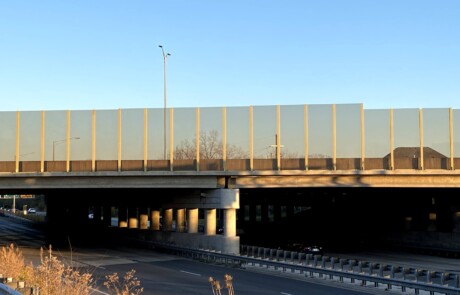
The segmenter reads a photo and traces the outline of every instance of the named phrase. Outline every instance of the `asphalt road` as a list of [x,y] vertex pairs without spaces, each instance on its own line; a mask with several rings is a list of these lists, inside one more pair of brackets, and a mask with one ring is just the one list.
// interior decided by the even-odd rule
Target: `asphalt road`
[[[133,268],[136,272],[135,276],[139,279],[144,290],[143,295],[214,294],[208,278],[212,277],[225,286],[224,276],[229,273],[233,278],[232,284],[236,295],[248,294],[255,295],[262,294],[266,295],[341,294],[404,294],[400,290],[387,291],[383,288],[375,288],[371,286],[361,286],[357,284],[343,283],[322,278],[311,278],[298,274],[287,273],[255,267],[233,268],[201,262],[150,250],[137,249],[114,245],[110,247],[98,248],[92,247],[65,249],[54,248],[52,253],[62,261],[76,267],[90,272],[96,280],[94,294],[110,294],[102,285],[106,275],[116,273],[122,276]],[[26,223],[17,223],[10,218],[0,217],[0,247],[13,243],[21,249],[27,261],[31,261],[37,265],[40,261],[40,247],[46,247],[44,234],[39,230],[33,228]],[[395,262],[411,265],[417,264],[434,269],[438,268],[453,271],[460,271],[458,260],[445,258],[399,253],[379,253],[354,253],[352,257],[374,261],[385,261],[389,263]],[[223,289],[221,294],[229,294],[227,289]],[[409,290],[405,294],[412,294]]]

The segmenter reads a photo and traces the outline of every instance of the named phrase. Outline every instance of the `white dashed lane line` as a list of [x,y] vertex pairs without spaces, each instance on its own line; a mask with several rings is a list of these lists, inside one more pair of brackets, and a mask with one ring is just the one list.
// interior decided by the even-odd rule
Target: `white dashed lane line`
[[194,273],[186,271],[181,270],[180,272],[182,272],[188,274],[194,275],[197,276],[201,276],[201,274]]

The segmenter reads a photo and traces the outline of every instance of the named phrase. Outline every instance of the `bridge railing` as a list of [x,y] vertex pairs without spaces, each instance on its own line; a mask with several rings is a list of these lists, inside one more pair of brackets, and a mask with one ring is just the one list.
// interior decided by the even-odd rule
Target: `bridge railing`
[[161,109],[80,110],[72,111],[34,111],[0,112],[0,172],[62,172],[85,171],[210,171],[303,170],[443,169],[452,170],[460,165],[460,159],[453,156],[460,153],[460,110],[444,109],[399,109],[365,110],[362,104],[325,105],[290,105],[207,108],[169,108],[166,113]]
[[[183,160],[178,163],[176,162],[172,170],[169,165],[168,161],[158,160],[147,160],[147,167],[143,167],[142,160],[123,160],[119,168],[116,160],[99,160],[95,161],[95,169],[92,169],[91,160],[83,161],[73,160],[69,162],[69,169],[67,170],[65,161],[45,161],[43,170],[42,171],[40,161],[20,161],[17,168],[15,161],[0,161],[0,172],[29,172],[34,173],[47,172],[93,172],[116,171],[148,171],[152,172],[159,171],[171,171],[176,172],[191,171],[212,172],[243,171],[278,171],[274,165],[272,159],[255,159],[255,164],[252,170],[249,167],[249,159],[237,159],[227,160],[226,166],[226,170],[223,169],[224,164],[222,159],[215,159],[211,160],[202,160],[198,168],[195,160]],[[389,160],[384,158],[365,158],[364,161],[366,169],[362,170],[389,170]],[[281,161],[281,171],[302,171],[304,159],[287,159]],[[319,171],[324,170],[333,171],[330,159],[310,159],[309,171]],[[448,159],[434,158],[425,161],[425,170],[448,170]],[[409,169],[418,170],[419,159],[395,158],[394,162],[396,169]],[[360,170],[359,165],[359,159],[337,159],[336,164],[336,170]],[[454,158],[454,162],[459,164],[455,167],[460,167],[460,158]]]

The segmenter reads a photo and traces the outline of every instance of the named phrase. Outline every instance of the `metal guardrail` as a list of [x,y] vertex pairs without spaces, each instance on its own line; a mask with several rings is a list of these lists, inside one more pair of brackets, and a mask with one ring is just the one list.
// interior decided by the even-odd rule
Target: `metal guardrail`
[[195,249],[160,243],[152,243],[156,249],[182,256],[209,262],[237,265],[249,265],[280,270],[285,272],[289,269],[293,273],[303,274],[313,278],[315,274],[321,278],[338,279],[342,283],[345,277],[353,283],[357,281],[364,285],[371,283],[377,288],[382,283],[388,290],[398,285],[404,293],[407,289],[413,289],[417,295],[421,291],[428,291],[432,295],[439,293],[449,295],[460,294],[459,281],[459,275],[450,273],[375,263],[350,259],[342,259],[337,257],[321,256],[282,250],[241,245],[241,255],[228,254],[202,249]]

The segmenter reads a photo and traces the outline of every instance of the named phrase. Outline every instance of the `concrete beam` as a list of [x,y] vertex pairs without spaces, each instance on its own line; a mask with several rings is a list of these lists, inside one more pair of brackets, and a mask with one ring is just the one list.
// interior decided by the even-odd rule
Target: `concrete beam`
[[447,173],[441,174],[412,172],[407,174],[399,173],[365,174],[341,174],[337,173],[333,174],[315,174],[277,176],[241,176],[235,177],[231,183],[233,188],[251,188],[302,187],[384,187],[388,188],[395,187],[410,187],[414,188],[421,187],[435,187],[443,188],[450,187],[455,188],[460,187],[460,174],[456,173]]
[[218,188],[222,186],[219,183],[219,177],[206,175],[195,175],[191,176],[185,175],[169,175],[153,174],[155,175],[132,173],[104,173],[87,172],[83,173],[22,173],[18,174],[6,173],[0,173],[0,189],[49,189],[72,188],[78,189],[81,188],[127,188],[192,188],[202,189]]
[[172,197],[161,206],[164,208],[189,208],[212,209],[239,209],[239,189],[214,189],[212,190],[201,190],[194,193],[189,194],[180,196],[176,196]]
[[[177,188],[195,189],[201,192],[206,190],[224,188],[227,184],[229,188],[235,189],[242,188],[308,187],[435,187],[460,187],[460,170],[425,170],[399,169],[397,170],[338,170],[334,171],[328,170],[316,170],[260,171],[225,171],[181,172],[79,172],[27,173],[0,173],[0,190],[27,189],[31,190],[50,189],[83,189],[100,188],[104,189],[117,188]],[[206,196],[210,201],[212,196]]]

